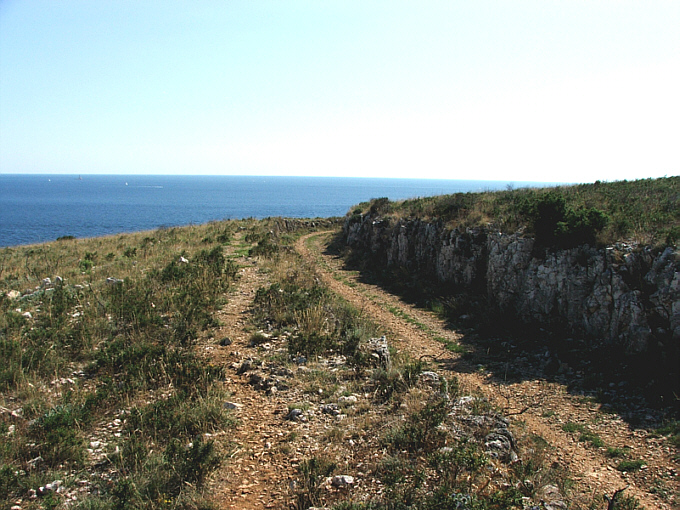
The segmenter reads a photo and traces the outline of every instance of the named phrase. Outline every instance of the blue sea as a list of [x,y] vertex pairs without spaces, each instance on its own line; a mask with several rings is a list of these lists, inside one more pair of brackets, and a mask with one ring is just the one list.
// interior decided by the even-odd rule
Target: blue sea
[[219,176],[107,175],[32,175],[0,174],[0,247],[51,241],[62,236],[89,237],[175,226],[205,223],[212,220],[271,217],[275,216],[305,218],[342,216],[354,205],[372,198],[387,197],[394,200],[452,193],[503,189],[507,187],[546,186],[552,183],[496,181],[309,177]]

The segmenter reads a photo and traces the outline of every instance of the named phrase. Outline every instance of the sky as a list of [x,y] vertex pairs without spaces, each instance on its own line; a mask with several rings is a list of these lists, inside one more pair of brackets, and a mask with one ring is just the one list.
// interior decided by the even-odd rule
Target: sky
[[302,1],[0,0],[0,173],[298,175],[503,180],[551,182],[590,182],[680,175],[680,3],[676,1],[575,0],[437,1]]

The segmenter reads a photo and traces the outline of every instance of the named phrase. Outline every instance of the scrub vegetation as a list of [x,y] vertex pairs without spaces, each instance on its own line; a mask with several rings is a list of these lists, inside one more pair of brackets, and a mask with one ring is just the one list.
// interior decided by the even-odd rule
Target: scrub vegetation
[[[223,458],[208,434],[229,428],[234,420],[223,406],[225,396],[217,383],[223,375],[223,368],[204,363],[192,349],[195,341],[217,325],[214,316],[237,279],[237,266],[225,256],[225,247],[236,228],[253,228],[254,222],[225,222],[196,227],[162,229],[152,232],[82,240],[63,238],[50,244],[2,249],[0,253],[0,388],[2,392],[0,423],[0,499],[8,509],[10,500],[23,499],[23,507],[56,507],[67,501],[75,508],[205,508],[204,483]],[[101,438],[105,429],[114,440]]]
[[673,245],[680,240],[680,176],[630,181],[602,182],[539,189],[527,188],[490,192],[454,194],[392,202],[386,199],[379,199],[360,204],[352,210],[353,215],[371,213],[390,216],[441,220],[453,228],[491,227],[510,234],[522,229],[536,237],[538,243],[547,247],[565,248],[584,243],[603,245],[623,240],[652,245]]
[[[544,487],[552,487],[568,501],[573,476],[550,458],[550,445],[541,437],[512,426],[479,391],[462,387],[453,372],[444,376],[430,358],[414,358],[393,348],[377,350],[374,341],[387,331],[364,312],[330,290],[311,265],[292,249],[300,234],[322,227],[317,223],[298,230],[276,229],[278,219],[229,221],[93,239],[62,238],[49,244],[6,248],[0,251],[0,498],[1,507],[99,509],[207,509],[217,507],[207,489],[218,468],[228,469],[234,453],[228,441],[214,441],[239,424],[224,387],[228,367],[213,363],[195,348],[202,340],[217,346],[218,314],[239,284],[240,264],[247,260],[267,279],[256,291],[248,312],[249,346],[260,358],[242,359],[235,375],[247,377],[250,367],[268,367],[285,376],[290,394],[287,421],[313,413],[342,417],[335,426],[325,426],[321,441],[334,447],[298,460],[296,478],[290,485],[290,505],[297,509],[323,506],[339,509],[519,509],[542,504]],[[509,190],[496,194],[469,194],[392,203],[383,199],[359,206],[354,214],[373,212],[431,217],[470,226],[490,221],[510,229],[527,222],[546,244],[568,244],[587,235],[601,243],[610,235],[652,233],[657,242],[670,242],[678,232],[677,194],[679,178],[641,182],[647,196],[629,200],[618,213],[613,206],[632,183],[616,183],[547,190]],[[329,490],[329,479],[351,466],[379,489],[357,497],[344,489]],[[586,426],[568,423],[563,430],[593,449],[606,447],[602,439]],[[608,454],[621,472],[636,472],[644,467],[625,450],[610,448]],[[633,220],[632,210],[645,210],[654,199],[659,200],[658,216]],[[496,453],[488,444],[512,444],[512,452]],[[285,438],[292,452],[299,432],[291,431]],[[609,230],[626,216],[635,223]],[[658,434],[678,434],[671,425]],[[629,508],[638,508],[635,498],[627,498]],[[413,319],[413,328],[431,331]],[[410,316],[393,311],[394,317],[405,320]],[[352,458],[341,454],[352,444]],[[256,389],[274,394],[271,385]],[[605,508],[597,500],[590,508]],[[283,341],[281,350],[270,345]]]

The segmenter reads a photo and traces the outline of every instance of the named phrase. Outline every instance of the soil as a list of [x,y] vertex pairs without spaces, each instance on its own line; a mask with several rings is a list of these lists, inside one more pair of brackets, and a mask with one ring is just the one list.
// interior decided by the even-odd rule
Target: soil
[[[568,393],[564,385],[539,379],[500,384],[484,370],[446,349],[437,337],[456,342],[462,337],[432,313],[409,304],[379,287],[360,281],[358,273],[343,269],[343,260],[326,254],[324,249],[331,233],[311,233],[300,238],[295,247],[328,287],[368,315],[383,328],[391,344],[417,358],[422,357],[432,360],[437,370],[457,377],[463,390],[481,393],[502,411],[515,429],[543,438],[549,445],[549,461],[565,467],[574,482],[568,498],[582,506],[627,487],[625,494],[636,497],[647,510],[680,508],[680,466],[676,460],[677,450],[662,437],[653,437],[649,430],[633,428],[618,416],[602,410],[598,403]],[[260,271],[256,260],[245,259],[237,288],[218,317],[223,325],[218,336],[198,346],[210,362],[228,367],[225,387],[231,393],[230,401],[236,404],[237,426],[217,438],[229,457],[211,481],[210,498],[221,508],[230,509],[290,508],[293,503],[293,486],[297,476],[297,468],[302,459],[333,447],[324,438],[330,423],[321,419],[304,424],[284,419],[296,390],[268,395],[252,387],[246,374],[238,375],[235,370],[242,361],[257,351],[248,345],[253,331],[249,309],[257,289],[268,283],[267,274]],[[627,473],[616,470],[620,459],[607,457],[605,447],[597,447],[587,441],[579,441],[579,433],[565,432],[562,427],[568,422],[584,425],[599,436],[607,447],[628,448],[632,457],[644,461],[645,465],[640,471]],[[353,458],[346,467],[361,465],[357,459],[370,456],[370,440],[366,439],[345,453]],[[351,473],[369,493],[371,480],[362,481],[362,473]],[[219,346],[221,338],[230,338],[231,345]]]

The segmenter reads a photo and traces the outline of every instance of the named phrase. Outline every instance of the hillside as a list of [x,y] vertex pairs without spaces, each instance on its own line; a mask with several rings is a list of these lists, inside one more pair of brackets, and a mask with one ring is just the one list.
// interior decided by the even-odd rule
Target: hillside
[[[554,508],[603,509],[609,506],[602,496],[616,497],[618,508],[675,508],[679,492],[678,422],[662,422],[663,415],[642,406],[638,412],[658,416],[656,424],[633,428],[610,408],[585,395],[570,395],[564,383],[542,379],[501,380],[476,352],[469,332],[452,329],[431,310],[415,307],[349,269],[327,247],[339,226],[338,220],[233,221],[95,239],[66,239],[49,244],[4,249],[0,254],[0,352],[5,363],[0,368],[0,497],[3,507],[108,509],[137,508],[452,508],[518,508],[552,504]],[[527,358],[505,368],[520,371],[533,362]]]
[[621,241],[653,246],[672,245],[680,239],[680,176],[630,181],[600,182],[550,188],[527,188],[478,193],[462,193],[392,202],[386,199],[379,199],[360,204],[351,210],[353,215],[374,213],[393,218],[414,218],[429,221],[441,221],[451,228],[483,227],[506,233],[513,233],[519,230],[538,237],[545,245],[561,247],[587,242],[603,245]]

